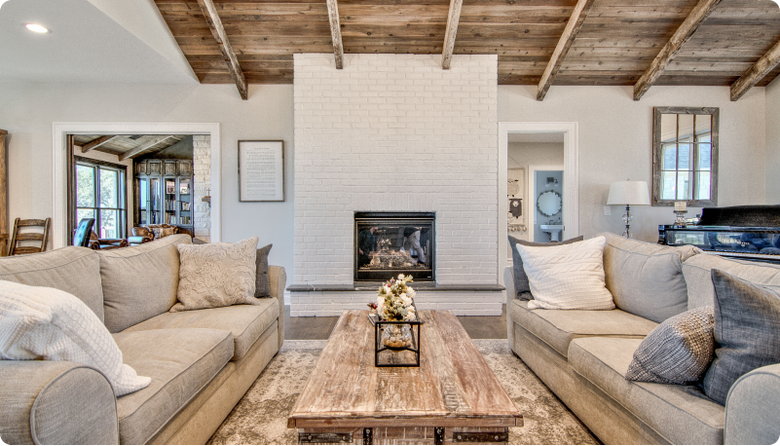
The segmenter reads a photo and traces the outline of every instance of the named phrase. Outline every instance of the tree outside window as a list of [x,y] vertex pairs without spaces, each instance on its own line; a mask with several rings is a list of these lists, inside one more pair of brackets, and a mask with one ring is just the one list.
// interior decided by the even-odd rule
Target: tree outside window
[[76,222],[84,218],[95,218],[94,230],[100,238],[124,238],[126,225],[125,184],[125,168],[121,166],[111,166],[80,160],[76,164],[76,189],[77,193],[76,206]]

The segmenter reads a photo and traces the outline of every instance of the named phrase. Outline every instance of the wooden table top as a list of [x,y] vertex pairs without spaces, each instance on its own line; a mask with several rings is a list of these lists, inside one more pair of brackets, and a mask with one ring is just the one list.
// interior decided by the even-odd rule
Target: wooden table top
[[424,323],[421,328],[421,367],[374,367],[374,329],[367,317],[367,311],[347,311],[342,314],[307,383],[288,419],[288,428],[346,427],[387,427],[405,425],[447,427],[473,426],[484,427],[523,426],[523,418],[457,318],[450,311],[419,311]]

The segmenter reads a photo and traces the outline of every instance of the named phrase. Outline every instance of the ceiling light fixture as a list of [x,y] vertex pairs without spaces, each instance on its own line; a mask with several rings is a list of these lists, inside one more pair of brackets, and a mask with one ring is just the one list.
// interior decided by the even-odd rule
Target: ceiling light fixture
[[41,25],[33,23],[29,23],[24,26],[29,30],[38,33],[47,33],[51,31],[47,28]]

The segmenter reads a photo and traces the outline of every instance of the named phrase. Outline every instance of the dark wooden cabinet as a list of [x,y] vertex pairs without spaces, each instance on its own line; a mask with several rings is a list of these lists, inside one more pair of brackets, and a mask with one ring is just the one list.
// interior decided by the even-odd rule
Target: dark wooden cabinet
[[186,160],[146,160],[136,163],[135,194],[136,211],[135,216],[135,225],[154,224],[168,224],[178,226],[191,234],[193,230],[193,192],[192,161]]

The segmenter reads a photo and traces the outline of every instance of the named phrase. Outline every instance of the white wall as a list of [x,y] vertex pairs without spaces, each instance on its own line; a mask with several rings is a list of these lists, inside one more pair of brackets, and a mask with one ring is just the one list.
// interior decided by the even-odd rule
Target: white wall
[[[63,84],[0,84],[0,127],[9,131],[8,144],[9,218],[43,218],[52,215],[52,122],[219,122],[221,131],[222,223],[221,239],[230,242],[257,235],[261,246],[273,242],[269,263],[284,266],[292,274],[293,229],[292,225],[293,213],[293,89],[291,85],[266,85],[249,87],[249,101],[241,101],[234,85],[164,85],[118,84],[106,85]],[[285,179],[286,201],[279,203],[238,203],[237,148],[237,140],[285,140]]]
[[777,176],[780,171],[780,82],[776,78],[766,89],[766,165],[765,170],[766,180],[766,204],[780,204],[780,178]]
[[[728,87],[654,87],[639,101],[633,101],[631,87],[577,87],[553,86],[543,102],[536,101],[534,86],[499,86],[499,122],[579,122],[579,152],[580,232],[587,237],[603,231],[623,233],[622,209],[612,208],[612,216],[604,216],[603,209],[611,182],[629,179],[652,181],[652,110],[654,106],[720,107],[719,206],[765,203],[765,178],[769,178],[764,167],[766,129],[764,88],[754,88],[737,102],[730,102]],[[673,223],[674,215],[670,207],[632,207],[633,221],[631,227],[635,238],[650,241],[657,241],[657,225]],[[690,208],[689,216],[699,212],[700,208]]]

